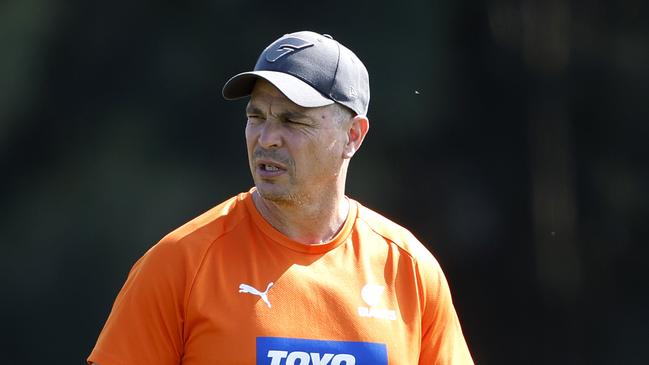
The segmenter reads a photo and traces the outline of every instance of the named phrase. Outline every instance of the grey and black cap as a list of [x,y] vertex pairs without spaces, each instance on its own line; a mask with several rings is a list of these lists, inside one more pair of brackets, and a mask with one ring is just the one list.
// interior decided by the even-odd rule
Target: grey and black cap
[[253,71],[237,74],[226,82],[222,92],[225,99],[237,99],[250,95],[258,78],[265,79],[276,87],[290,100],[303,107],[316,107],[339,103],[349,108],[359,115],[367,115],[370,95],[368,71],[358,57],[350,50],[329,36],[307,31],[302,31],[284,35],[266,48],[259,57]]

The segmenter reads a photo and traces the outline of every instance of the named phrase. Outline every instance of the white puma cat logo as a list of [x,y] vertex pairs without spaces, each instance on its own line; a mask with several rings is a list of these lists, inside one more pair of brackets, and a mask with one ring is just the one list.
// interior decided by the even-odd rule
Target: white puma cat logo
[[270,282],[264,292],[261,292],[255,288],[249,285],[245,284],[240,284],[239,287],[239,293],[246,293],[254,295],[260,296],[262,300],[266,303],[269,308],[271,308],[271,304],[268,299],[267,294],[268,290],[273,286],[273,282]]

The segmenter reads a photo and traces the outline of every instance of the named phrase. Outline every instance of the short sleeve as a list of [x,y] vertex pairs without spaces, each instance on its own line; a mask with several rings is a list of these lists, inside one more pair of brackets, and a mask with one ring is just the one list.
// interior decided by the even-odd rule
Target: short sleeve
[[446,364],[474,364],[462,331],[461,326],[452,301],[450,289],[444,274],[438,263],[431,255],[425,264],[420,262],[419,267],[423,287],[424,301],[424,310],[422,320],[422,344],[419,365]]
[[97,363],[101,365],[138,364],[176,365],[180,363],[183,345],[184,300],[187,286],[187,269],[182,254],[174,243],[163,240],[148,251],[132,268],[125,283],[114,302],[111,312],[103,328],[95,346],[87,361]]

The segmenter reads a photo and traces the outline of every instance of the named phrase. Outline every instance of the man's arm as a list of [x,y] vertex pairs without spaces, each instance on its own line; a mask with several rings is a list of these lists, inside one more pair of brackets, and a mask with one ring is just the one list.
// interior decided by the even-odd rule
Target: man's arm
[[422,347],[420,359],[420,364],[470,365],[474,364],[461,328],[460,322],[453,304],[449,285],[439,264],[431,255],[432,262],[420,263],[420,270],[422,270],[422,279],[424,287],[424,294],[426,301],[422,321]]
[[175,365],[179,363],[183,345],[182,335],[183,325],[180,319],[184,317],[184,299],[187,277],[185,255],[173,241],[163,240],[147,252],[132,268],[126,281],[115,301],[110,314],[103,328],[95,346],[87,360],[89,364],[98,362],[104,365],[123,364],[146,364]]

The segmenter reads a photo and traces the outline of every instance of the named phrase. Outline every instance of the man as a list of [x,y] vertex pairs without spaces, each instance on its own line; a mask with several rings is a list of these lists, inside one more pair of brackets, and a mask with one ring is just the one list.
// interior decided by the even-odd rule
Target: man
[[255,187],[228,200],[167,235],[134,265],[88,360],[102,365],[125,364],[287,364],[292,365],[323,364],[472,364],[444,275],[434,257],[406,230],[344,195],[347,166],[368,132],[369,81],[367,71],[355,54],[327,35],[299,31],[282,37],[263,50],[253,71],[236,75],[227,82],[222,92],[227,100],[248,96],[246,138],[249,163]]

